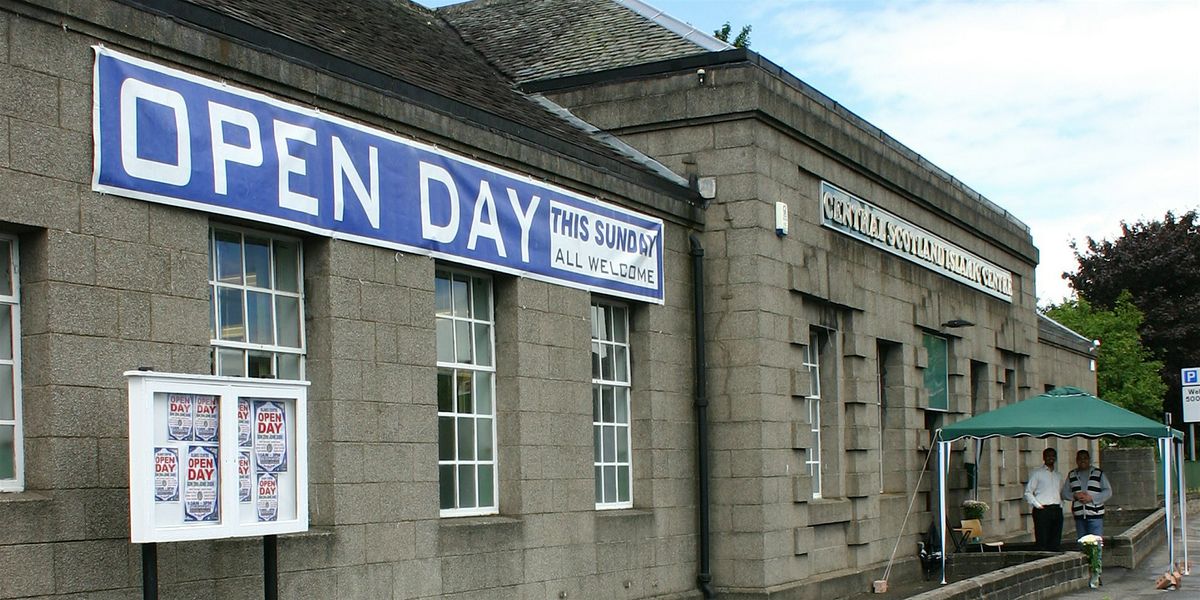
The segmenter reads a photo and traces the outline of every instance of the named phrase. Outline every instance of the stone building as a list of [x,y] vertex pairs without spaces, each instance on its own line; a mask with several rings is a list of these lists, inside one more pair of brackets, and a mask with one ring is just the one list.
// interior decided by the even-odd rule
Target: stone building
[[[280,595],[286,598],[691,598],[708,591],[723,597],[835,598],[868,589],[900,536],[901,575],[914,574],[914,542],[931,520],[927,503],[899,530],[937,426],[1061,384],[1095,390],[1088,342],[1035,313],[1033,239],[1019,220],[758,54],[730,48],[635,0],[484,1],[433,11],[402,0],[98,0],[86,3],[12,0],[0,4],[0,260],[4,260],[0,375],[12,399],[0,406],[0,598],[141,598],[139,549],[129,541],[126,371],[144,366],[166,372],[308,380],[309,531],[279,539]],[[250,538],[162,544],[157,565],[163,598],[253,598],[262,595],[261,543]],[[984,449],[978,491],[995,504],[988,526],[996,534],[1023,534],[1022,480],[1044,442],[1010,441]],[[608,236],[588,262],[579,230]],[[968,492],[962,447],[952,484],[959,499]],[[701,318],[693,312],[696,266],[703,274]],[[692,358],[703,340],[706,371]]]

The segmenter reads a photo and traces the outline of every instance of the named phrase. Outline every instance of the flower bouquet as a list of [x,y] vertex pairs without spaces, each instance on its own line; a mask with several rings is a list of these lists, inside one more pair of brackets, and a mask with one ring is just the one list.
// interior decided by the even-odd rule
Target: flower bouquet
[[1087,558],[1090,572],[1089,587],[1096,588],[1100,586],[1100,577],[1102,570],[1102,559],[1103,537],[1092,534],[1088,534],[1078,539],[1082,551]]
[[983,515],[990,509],[989,505],[985,502],[977,500],[967,500],[962,503],[962,511],[965,519],[982,519]]

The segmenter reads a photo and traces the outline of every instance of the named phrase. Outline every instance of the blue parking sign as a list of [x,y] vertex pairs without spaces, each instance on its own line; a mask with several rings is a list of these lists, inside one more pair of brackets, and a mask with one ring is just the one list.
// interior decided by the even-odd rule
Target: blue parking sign
[[1200,385],[1200,367],[1194,367],[1190,368],[1184,368],[1182,371],[1182,385],[1187,386],[1195,386]]

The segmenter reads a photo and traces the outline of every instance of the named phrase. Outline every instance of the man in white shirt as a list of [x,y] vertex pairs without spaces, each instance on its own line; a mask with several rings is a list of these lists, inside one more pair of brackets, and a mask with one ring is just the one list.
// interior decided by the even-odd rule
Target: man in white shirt
[[1034,524],[1034,534],[1037,547],[1042,550],[1059,552],[1064,519],[1060,504],[1060,496],[1063,484],[1063,476],[1055,470],[1057,454],[1055,448],[1046,448],[1043,452],[1043,465],[1032,472],[1025,489],[1024,497],[1031,505]]

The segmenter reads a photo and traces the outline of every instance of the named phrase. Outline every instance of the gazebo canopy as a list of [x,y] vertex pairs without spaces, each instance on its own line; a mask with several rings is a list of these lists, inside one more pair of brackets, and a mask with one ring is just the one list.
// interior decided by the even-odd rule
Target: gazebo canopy
[[1034,397],[943,427],[940,440],[948,442],[964,438],[1019,437],[1054,437],[1065,438],[1076,437],[1095,438],[1109,436],[1117,437],[1182,438],[1182,433],[1167,426],[1107,402],[1078,388],[1060,387]]

